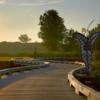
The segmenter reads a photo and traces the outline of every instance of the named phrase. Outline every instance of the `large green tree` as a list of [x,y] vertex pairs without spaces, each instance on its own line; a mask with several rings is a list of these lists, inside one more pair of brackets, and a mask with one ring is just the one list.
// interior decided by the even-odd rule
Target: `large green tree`
[[40,15],[40,23],[39,21],[40,29],[39,36],[43,41],[47,48],[51,50],[58,50],[63,41],[64,35],[66,32],[66,28],[65,27],[63,18],[61,18],[56,10],[50,10],[46,11],[43,15]]

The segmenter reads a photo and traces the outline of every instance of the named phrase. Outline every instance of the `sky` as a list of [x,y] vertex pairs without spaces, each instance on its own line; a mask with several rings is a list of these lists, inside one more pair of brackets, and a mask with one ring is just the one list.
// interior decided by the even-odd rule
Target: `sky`
[[0,42],[2,41],[6,41],[10,42],[19,41],[18,38],[21,34],[28,34],[28,35],[32,40],[31,42],[39,41],[40,43],[41,41],[42,40],[38,38],[38,33],[40,29],[39,28],[39,18],[42,13],[42,16],[44,12],[51,9],[54,9],[58,11],[60,18],[61,16],[64,20],[64,23],[66,27],[66,28],[70,29],[71,28],[80,32],[83,27],[87,28],[89,24],[93,19],[94,21],[95,22],[91,25],[90,29],[97,25],[96,24],[100,23],[100,0],[0,0]]

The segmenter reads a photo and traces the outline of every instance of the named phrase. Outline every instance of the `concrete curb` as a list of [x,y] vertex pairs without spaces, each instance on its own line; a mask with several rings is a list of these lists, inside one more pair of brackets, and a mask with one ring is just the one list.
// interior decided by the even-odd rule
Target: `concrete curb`
[[[75,69],[68,73],[68,79],[70,86],[74,87],[75,89],[75,93],[79,95],[80,93],[87,97],[87,100],[100,100],[100,92],[98,92],[95,90],[85,85],[76,79],[73,74],[74,74],[74,72],[82,68],[84,67],[82,67],[80,68]],[[77,64],[78,64],[78,63],[77,62]]]

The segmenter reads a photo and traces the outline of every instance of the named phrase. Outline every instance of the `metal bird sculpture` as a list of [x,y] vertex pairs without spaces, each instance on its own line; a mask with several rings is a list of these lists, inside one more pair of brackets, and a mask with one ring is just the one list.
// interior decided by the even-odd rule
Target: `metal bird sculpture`
[[76,32],[75,35],[79,40],[80,41],[80,45],[82,54],[82,58],[84,62],[85,66],[84,70],[88,75],[91,71],[91,56],[92,56],[91,52],[92,46],[98,36],[100,36],[100,32],[97,32],[93,34],[90,38],[83,35],[83,34]]

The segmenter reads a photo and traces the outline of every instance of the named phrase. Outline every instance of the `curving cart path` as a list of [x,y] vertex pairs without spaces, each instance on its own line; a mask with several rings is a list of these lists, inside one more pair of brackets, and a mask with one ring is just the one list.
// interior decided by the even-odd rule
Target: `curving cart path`
[[39,69],[35,71],[34,70],[30,72],[27,73],[31,73],[31,75],[27,77],[24,77],[24,79],[19,80],[1,89],[0,90],[0,100],[85,100],[87,99],[81,96],[76,95],[73,89],[69,87],[69,83],[67,81],[67,75],[69,71],[77,67],[78,67],[78,65],[68,64],[51,64],[50,67]]

